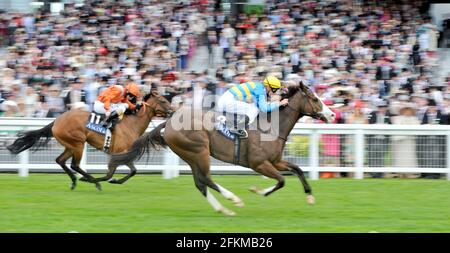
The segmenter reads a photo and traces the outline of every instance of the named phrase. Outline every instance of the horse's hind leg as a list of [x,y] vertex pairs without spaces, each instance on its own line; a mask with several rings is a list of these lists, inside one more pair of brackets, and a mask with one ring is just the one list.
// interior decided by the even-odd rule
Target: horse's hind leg
[[[244,202],[237,196],[232,192],[218,184],[212,181],[211,177],[210,177],[209,173],[205,173],[200,168],[201,173],[200,178],[204,178],[204,181],[208,187],[215,190],[221,194],[222,196],[231,201],[238,207],[242,207],[244,206]],[[209,172],[209,168],[208,166],[208,170]]]
[[284,186],[285,182],[284,178],[276,168],[268,161],[264,161],[264,162],[254,167],[252,167],[252,169],[259,173],[263,175],[277,180],[277,184],[274,186],[264,189],[260,189],[256,187],[251,187],[250,190],[251,191],[264,196],[267,196]]
[[125,183],[125,182],[136,174],[137,170],[133,163],[130,163],[126,165],[130,168],[130,173],[123,177],[124,178],[118,179],[113,179],[108,182],[110,183],[117,184],[121,184]]
[[82,146],[74,151],[73,152],[71,167],[72,169],[78,173],[79,173],[85,178],[87,182],[93,183],[95,184],[97,189],[100,190],[101,190],[101,185],[97,182],[95,182],[95,178],[93,177],[89,174],[81,169],[79,165],[81,160],[82,155],[83,153],[84,145],[80,145]]
[[197,151],[191,151],[181,150],[176,147],[171,147],[174,152],[176,153],[190,165],[192,172],[195,184],[198,189],[207,200],[210,205],[218,212],[222,213],[229,216],[234,216],[236,213],[224,207],[214,196],[208,189],[208,187],[215,190],[225,196],[235,195],[228,191],[224,188],[219,186],[212,181],[209,175],[210,165],[210,159],[209,150],[206,148],[202,148]]
[[208,186],[217,191],[220,192],[219,188],[205,175],[201,172],[199,167],[195,165],[191,165],[191,168],[193,172],[194,181],[196,186],[203,195],[207,200],[209,204],[213,207],[213,209],[219,212],[229,216],[234,216],[236,213],[226,208],[215,198],[213,194],[209,191]]
[[244,202],[237,196],[232,192],[223,187],[217,183],[214,184],[216,184],[218,188],[220,193],[227,199],[233,202],[233,204],[237,206],[238,207],[242,207],[244,206]]
[[107,174],[103,177],[99,178],[95,178],[94,181],[94,182],[107,181],[111,182],[115,179],[112,180],[110,180],[112,178],[118,166],[119,165],[112,164],[110,161],[108,164],[108,170]]
[[307,195],[307,200],[308,204],[314,204],[315,200],[312,194],[312,192],[311,188],[308,183],[301,168],[294,164],[286,161],[281,161],[275,165],[276,168],[280,170],[289,170],[293,173],[297,175],[301,182],[304,188],[304,190]]
[[76,188],[77,180],[76,176],[72,172],[65,164],[68,159],[72,156],[71,152],[66,148],[63,153],[56,158],[56,163],[58,163],[69,177],[71,178],[72,183],[70,189],[72,190]]

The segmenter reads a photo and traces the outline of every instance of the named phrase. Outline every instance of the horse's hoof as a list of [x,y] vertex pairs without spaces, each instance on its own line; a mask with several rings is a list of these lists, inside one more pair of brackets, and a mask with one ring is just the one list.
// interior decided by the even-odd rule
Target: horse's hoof
[[263,195],[262,190],[259,188],[255,186],[253,186],[249,188],[249,191],[253,192],[260,195]]
[[307,203],[310,205],[314,205],[315,203],[315,199],[313,195],[308,195],[307,198]]
[[222,208],[217,211],[227,216],[235,216],[236,214],[236,213],[228,209],[223,207],[224,208]]
[[236,197],[236,198],[232,200],[233,204],[236,206],[242,208],[240,207],[244,207],[244,203],[240,198]]
[[102,191],[102,189],[101,185],[97,183],[96,186],[97,190]]
[[71,184],[70,189],[73,190],[76,188],[76,183],[75,182]]

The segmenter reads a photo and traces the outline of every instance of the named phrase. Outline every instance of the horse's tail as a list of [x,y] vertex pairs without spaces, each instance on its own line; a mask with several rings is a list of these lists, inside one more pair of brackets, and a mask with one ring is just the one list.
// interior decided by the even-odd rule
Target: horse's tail
[[118,154],[114,154],[111,156],[110,163],[118,166],[120,165],[124,165],[130,162],[140,159],[145,153],[149,153],[152,147],[156,149],[160,147],[166,148],[167,144],[161,134],[161,130],[166,126],[166,122],[163,122],[150,132],[143,135],[134,142],[131,147],[127,152]]
[[[12,154],[17,154],[32,147],[34,148],[31,150],[37,150],[42,147],[46,145],[50,140],[53,135],[52,130],[54,123],[54,121],[46,126],[40,129],[31,131],[17,133],[19,138],[15,140],[13,144],[6,147]],[[46,139],[40,139],[44,137]]]

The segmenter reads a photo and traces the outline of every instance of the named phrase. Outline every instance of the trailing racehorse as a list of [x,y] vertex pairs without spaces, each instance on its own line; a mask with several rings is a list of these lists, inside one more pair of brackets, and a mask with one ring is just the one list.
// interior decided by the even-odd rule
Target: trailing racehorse
[[[51,137],[55,137],[58,142],[65,147],[64,152],[56,158],[56,163],[58,163],[69,176],[72,180],[71,189],[76,188],[77,179],[75,175],[65,164],[68,159],[72,157],[71,166],[72,170],[79,173],[84,177],[79,180],[94,183],[99,191],[101,188],[99,181],[111,179],[113,173],[109,172],[106,177],[98,179],[94,178],[79,167],[86,141],[97,149],[102,150],[105,136],[85,128],[86,123],[91,115],[91,113],[83,110],[71,110],[66,112],[57,118],[53,122],[41,129],[20,133],[18,139],[12,144],[7,147],[11,153],[16,154],[33,147],[34,151],[48,143]],[[172,113],[170,103],[163,97],[154,92],[145,95],[141,108],[134,114],[125,116],[122,121],[117,124],[112,133],[112,140],[110,146],[110,153],[124,152],[130,147],[135,140],[145,132],[151,120],[155,115],[164,116]],[[126,164],[130,169],[130,173],[124,177],[118,180],[112,180],[111,183],[123,183],[136,173],[136,169],[132,163]]]
[[[189,113],[191,108],[179,109],[170,119],[153,130],[139,138],[127,152],[113,155],[108,166],[118,166],[133,161],[149,150],[149,145],[167,145],[186,162],[190,165],[196,186],[216,211],[220,212],[226,215],[235,215],[233,211],[227,209],[209,192],[208,187],[217,191],[238,206],[243,206],[241,199],[231,192],[220,185],[212,181],[210,173],[210,156],[225,162],[231,163],[235,162],[234,143],[208,124],[214,124],[204,119],[207,115],[216,112],[197,112]],[[280,171],[290,171],[298,176],[304,188],[308,203],[313,204],[315,200],[312,194],[311,188],[308,184],[301,169],[296,165],[282,159],[283,150],[288,136],[298,119],[306,115],[331,123],[336,115],[306,86],[301,83],[297,86],[288,88],[287,94],[284,94],[284,98],[289,98],[289,104],[279,110],[279,129],[278,133],[271,132],[274,138],[266,142],[263,137],[264,133],[259,130],[248,130],[248,139],[242,139],[238,166],[248,167],[265,176],[275,179],[277,184],[266,189],[260,189],[256,187],[250,188],[254,192],[261,195],[267,196],[284,186],[285,181]],[[180,129],[177,119],[183,117],[183,121],[190,120],[184,129]],[[160,132],[165,128],[163,137]],[[195,117],[199,114],[203,117]]]

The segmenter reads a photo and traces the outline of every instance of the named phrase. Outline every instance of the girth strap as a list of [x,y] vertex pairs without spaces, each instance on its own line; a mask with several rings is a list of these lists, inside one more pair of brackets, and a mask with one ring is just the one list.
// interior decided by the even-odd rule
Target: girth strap
[[104,141],[103,150],[104,152],[108,154],[110,153],[110,146],[112,138],[112,134],[110,128],[109,130],[107,127]]
[[235,138],[234,145],[234,151],[233,162],[235,165],[239,165],[240,159],[240,139],[237,135]]

